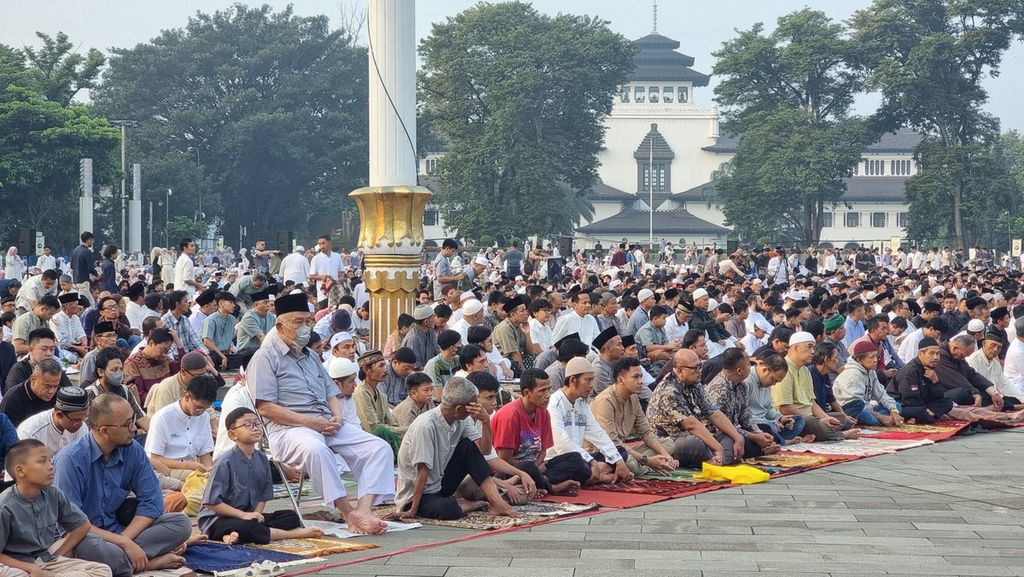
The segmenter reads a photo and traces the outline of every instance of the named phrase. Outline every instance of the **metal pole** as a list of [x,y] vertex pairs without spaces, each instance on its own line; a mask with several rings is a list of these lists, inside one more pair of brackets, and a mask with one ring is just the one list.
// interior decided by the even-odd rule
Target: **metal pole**
[[121,162],[122,168],[121,191],[121,241],[120,246],[123,251],[126,247],[126,151],[126,126],[122,122],[121,127]]
[[653,201],[654,183],[653,158],[653,136],[649,144],[650,148],[649,157],[649,192],[650,196],[649,231],[649,248],[653,246],[653,221],[654,205]]
[[149,252],[152,253],[153,245],[153,201],[149,201],[149,217],[148,221],[149,227],[149,245],[148,243]]
[[172,194],[172,189],[168,188],[166,196],[165,225],[165,248],[170,248],[169,245],[169,198]]
[[195,148],[197,163],[197,170],[199,179],[198,202],[198,206],[199,210],[200,218],[203,218],[202,204],[203,198],[203,188],[202,171],[202,167],[200,159],[200,152],[197,144]]

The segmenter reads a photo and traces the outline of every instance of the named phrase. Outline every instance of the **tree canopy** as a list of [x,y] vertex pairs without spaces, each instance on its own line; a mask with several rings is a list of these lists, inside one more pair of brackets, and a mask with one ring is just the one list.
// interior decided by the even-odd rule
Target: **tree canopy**
[[825,207],[837,204],[846,189],[844,178],[849,177],[863,149],[874,137],[864,119],[849,117],[849,109],[863,85],[863,75],[857,65],[857,49],[847,36],[845,26],[834,22],[820,11],[805,9],[780,17],[774,31],[767,35],[760,22],[727,42],[714,54],[718,59],[713,72],[723,78],[715,90],[716,100],[723,108],[724,128],[742,136],[736,157],[716,175],[716,191],[728,224],[735,226],[743,238],[751,239],[783,233],[806,243],[816,243],[820,237]]
[[[252,235],[270,235],[279,230],[293,230],[297,234],[324,232],[337,225],[342,209],[351,207],[346,193],[365,184],[368,166],[366,52],[347,30],[330,30],[326,16],[299,17],[289,8],[275,12],[267,5],[251,8],[240,4],[212,14],[197,13],[184,28],[167,30],[149,42],[127,49],[113,49],[103,84],[93,91],[97,109],[109,117],[131,119],[139,124],[128,133],[129,161],[144,163],[143,200],[164,201],[168,187],[173,190],[170,218],[187,217],[220,227],[231,246],[241,225]],[[163,238],[162,221],[154,238]]]
[[580,217],[593,214],[586,196],[597,180],[597,154],[603,145],[603,119],[611,110],[613,96],[632,68],[633,45],[622,36],[610,31],[603,20],[573,15],[544,16],[525,3],[510,2],[495,4],[481,3],[435,26],[419,47],[423,66],[419,79],[423,115],[448,144],[448,153],[437,164],[439,187],[435,197],[449,229],[472,239],[481,234],[519,236],[572,233]]

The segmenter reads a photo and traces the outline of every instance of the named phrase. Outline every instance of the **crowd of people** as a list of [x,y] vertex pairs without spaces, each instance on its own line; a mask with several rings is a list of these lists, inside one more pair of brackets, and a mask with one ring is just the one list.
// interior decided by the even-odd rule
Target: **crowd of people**
[[[128,575],[141,570],[180,566],[192,532],[183,485],[200,476],[204,487],[195,505],[199,529],[210,538],[238,544],[313,535],[294,512],[265,512],[275,482],[307,476],[327,507],[337,509],[352,531],[378,534],[388,527],[376,507],[394,502],[396,519],[427,517],[451,520],[483,507],[504,516],[529,499],[706,463],[729,465],[794,444],[856,439],[861,427],[932,423],[958,411],[988,411],[1024,419],[1024,303],[1020,273],[986,259],[962,260],[951,250],[739,250],[703,249],[681,263],[669,258],[653,264],[624,243],[601,259],[579,253],[556,269],[540,264],[554,255],[538,249],[465,252],[450,238],[425,265],[414,308],[389,327],[370,326],[370,294],[361,281],[362,256],[338,254],[329,235],[318,238],[315,251],[299,246],[285,256],[259,241],[240,266],[206,262],[193,239],[182,239],[174,263],[155,251],[152,263],[119,268],[112,263],[121,251],[108,245],[96,259],[93,234],[85,232],[64,271],[56,258],[22,279],[15,270],[0,282],[4,338],[0,345],[0,449],[10,486],[0,497],[0,564],[8,574]],[[358,481],[352,496],[340,476],[348,471]],[[61,526],[62,541],[40,528]],[[371,345],[371,332],[386,343],[380,350]]]

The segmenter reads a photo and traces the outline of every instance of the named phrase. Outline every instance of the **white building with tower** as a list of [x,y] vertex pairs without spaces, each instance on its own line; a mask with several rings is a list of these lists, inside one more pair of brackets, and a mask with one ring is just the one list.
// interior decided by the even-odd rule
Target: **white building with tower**
[[[694,69],[694,58],[679,52],[680,42],[654,32],[635,41],[638,51],[634,58],[635,68],[619,91],[611,113],[605,118],[605,148],[599,155],[599,181],[592,190],[593,218],[579,222],[575,236],[576,247],[608,246],[626,239],[646,244],[653,226],[653,239],[702,246],[725,246],[731,232],[719,207],[715,203],[713,173],[737,153],[737,139],[720,133],[718,108],[704,103],[710,102],[709,76]],[[867,147],[841,202],[836,207],[827,208],[821,242],[841,246],[849,243],[888,244],[893,237],[903,237],[907,214],[903,182],[917,171],[912,153],[921,136],[909,131],[882,136],[879,142]],[[444,224],[438,211],[428,206],[424,219],[426,239],[445,238]],[[420,162],[421,181],[428,187],[437,185],[429,176],[441,154],[428,154]]]

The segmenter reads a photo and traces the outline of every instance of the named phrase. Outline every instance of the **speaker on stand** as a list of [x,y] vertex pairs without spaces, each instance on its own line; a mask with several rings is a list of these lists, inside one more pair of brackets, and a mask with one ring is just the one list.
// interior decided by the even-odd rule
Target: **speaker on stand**
[[292,252],[294,239],[293,231],[279,231],[278,234],[276,249],[280,251],[282,258]]
[[19,230],[17,247],[19,255],[24,259],[28,259],[28,257],[35,254],[35,248],[36,230],[29,228],[21,228]]

